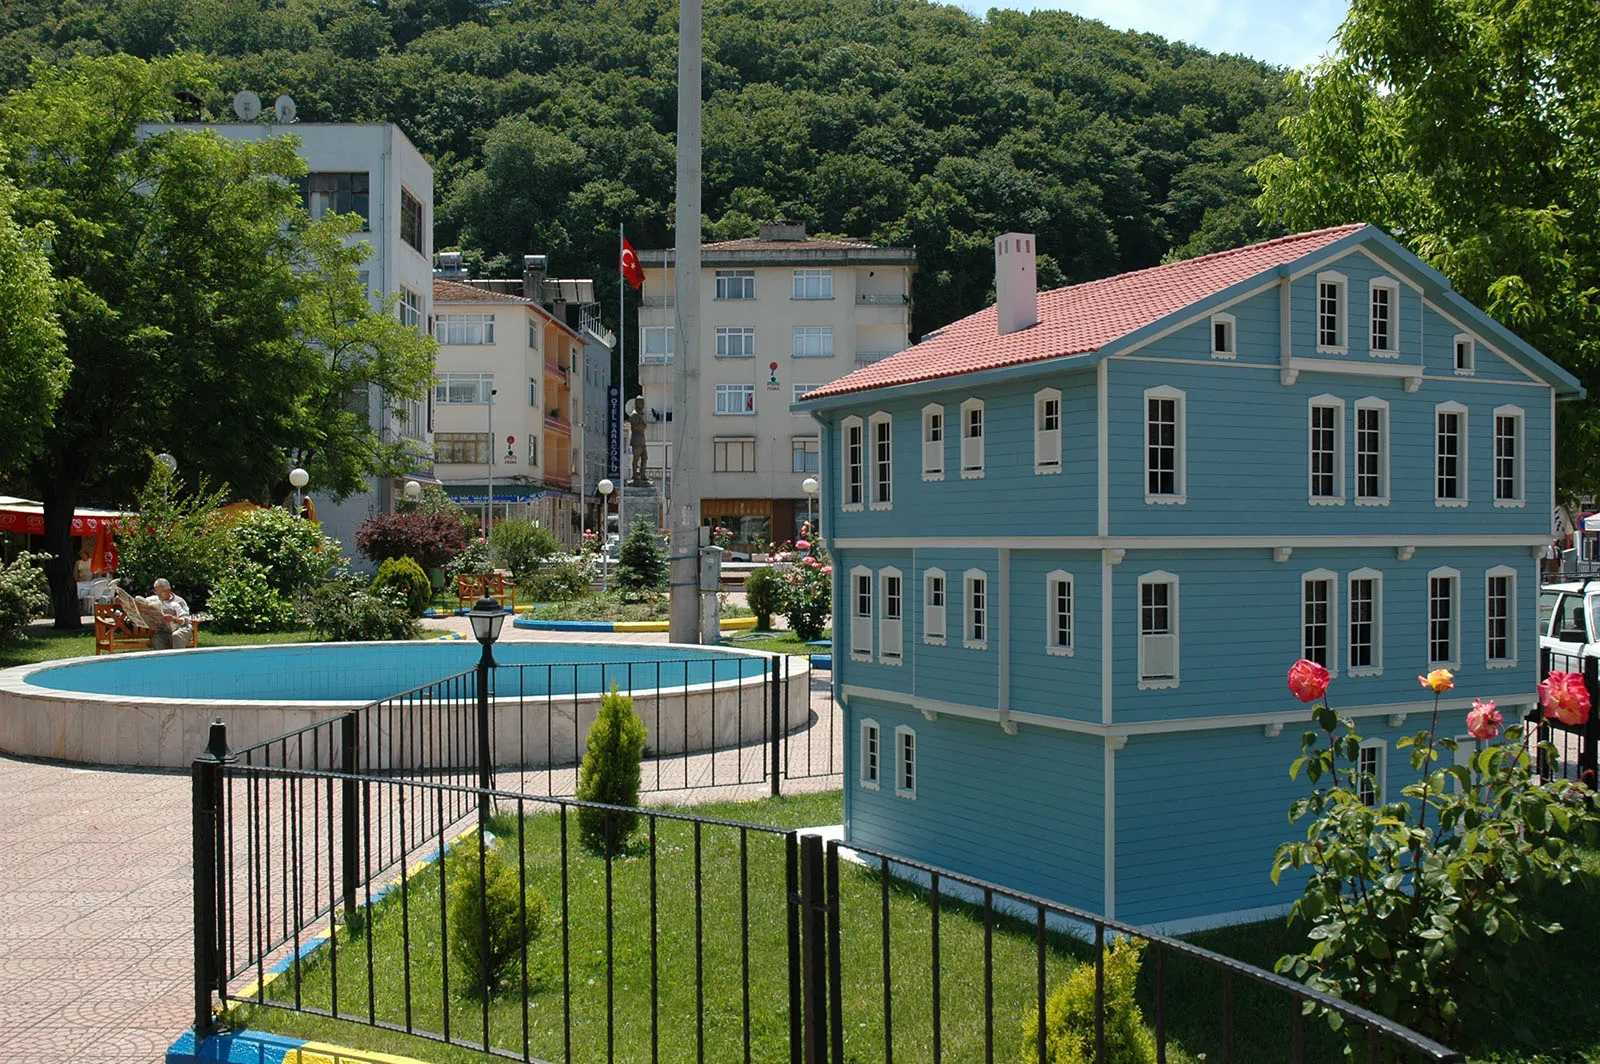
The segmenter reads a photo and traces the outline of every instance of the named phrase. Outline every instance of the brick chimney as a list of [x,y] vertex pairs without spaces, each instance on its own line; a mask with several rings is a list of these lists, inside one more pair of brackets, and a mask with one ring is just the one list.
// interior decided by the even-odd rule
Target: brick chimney
[[1034,234],[1008,233],[997,237],[995,242],[996,300],[998,319],[998,333],[1003,335],[1027,328],[1038,323],[1036,263],[1036,247]]

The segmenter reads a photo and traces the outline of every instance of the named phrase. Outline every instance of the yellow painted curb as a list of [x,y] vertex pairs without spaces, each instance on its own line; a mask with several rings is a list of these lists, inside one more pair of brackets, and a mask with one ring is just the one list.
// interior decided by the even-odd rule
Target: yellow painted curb
[[[613,632],[665,632],[670,630],[670,622],[661,621],[628,622],[613,622]],[[756,618],[752,616],[726,619],[721,622],[721,629],[725,631],[751,629],[755,628]]]
[[427,1064],[420,1059],[378,1052],[358,1050],[347,1047],[318,1042],[307,1042],[299,1047],[289,1050],[284,1057],[284,1064]]

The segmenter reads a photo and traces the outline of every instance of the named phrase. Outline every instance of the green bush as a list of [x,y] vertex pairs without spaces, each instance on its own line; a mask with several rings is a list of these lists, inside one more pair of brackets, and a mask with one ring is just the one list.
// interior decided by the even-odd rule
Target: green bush
[[411,618],[419,618],[428,607],[433,595],[432,585],[425,571],[413,558],[402,557],[383,560],[370,588],[375,592],[392,589],[399,593]]
[[481,575],[491,571],[493,564],[490,547],[483,537],[474,537],[445,567],[446,578],[452,585],[456,577],[463,575]]
[[257,564],[241,563],[230,573],[215,581],[207,605],[217,631],[247,633],[281,631],[295,627],[298,618],[294,603],[290,598],[272,586],[266,573]]
[[331,641],[366,641],[416,638],[417,627],[400,592],[392,588],[374,591],[348,580],[334,579],[320,586],[307,595],[301,604],[304,618],[321,639]]
[[21,552],[11,563],[0,563],[0,641],[22,636],[30,621],[43,616],[49,601],[46,578],[40,564],[50,559],[49,555]]
[[[1155,1060],[1155,1041],[1149,1030],[1144,1026],[1142,1011],[1134,998],[1144,945],[1122,938],[1105,950],[1104,971],[1104,1043],[1106,1064],[1148,1064]],[[1046,1060],[1051,1064],[1092,1064],[1096,1059],[1095,965],[1091,961],[1075,967],[1046,1001]],[[1038,1016],[1036,1008],[1030,1009],[1022,1027],[1029,1060],[1035,1058]]]
[[667,584],[668,572],[666,555],[656,530],[642,519],[635,522],[619,545],[617,565],[611,571],[611,588],[630,598],[642,597],[664,590]]
[[[576,797],[580,800],[633,808],[638,803],[642,760],[647,737],[646,725],[634,711],[632,697],[620,695],[614,683],[611,691],[604,696],[599,714],[588,732],[586,751],[580,767]],[[580,807],[578,813],[580,840],[587,849],[599,855],[614,854],[622,850],[638,824],[638,814]]]
[[570,562],[564,562],[544,567],[530,576],[517,580],[518,599],[530,602],[567,602],[579,597],[588,590],[589,579],[581,565]]
[[772,626],[772,616],[780,607],[780,596],[781,584],[774,569],[769,566],[764,566],[747,573],[744,584],[748,605],[756,618],[756,627],[761,630],[770,630]]
[[155,579],[165,577],[194,613],[206,609],[212,582],[229,571],[237,555],[220,511],[227,498],[226,489],[211,492],[203,479],[193,493],[160,463],[152,461],[152,474],[136,500],[137,516],[126,519],[116,539],[119,556],[118,576],[121,586],[136,594],[148,594]]
[[496,524],[489,539],[493,556],[501,565],[511,570],[515,579],[520,584],[544,567],[551,557],[561,552],[561,543],[551,530],[525,519],[508,519]]
[[532,885],[523,890],[516,856],[501,842],[491,842],[487,852],[482,854],[477,834],[454,845],[446,860],[449,941],[451,958],[451,986],[470,996],[480,996],[485,990],[480,955],[483,926],[488,925],[488,973],[491,992],[516,984],[521,976],[521,953],[543,933],[546,916],[546,900]]
[[291,596],[324,580],[339,555],[339,544],[323,534],[317,523],[299,518],[290,511],[279,506],[250,511],[228,526],[227,533],[236,556],[259,568],[268,587],[284,596]]

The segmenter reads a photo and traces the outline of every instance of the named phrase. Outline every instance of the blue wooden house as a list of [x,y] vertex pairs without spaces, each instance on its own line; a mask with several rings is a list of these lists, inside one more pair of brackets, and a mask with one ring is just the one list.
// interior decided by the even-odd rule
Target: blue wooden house
[[1535,702],[1537,561],[1551,536],[1555,402],[1583,394],[1575,379],[1452,291],[1449,282],[1373,226],[1354,225],[1313,232],[1038,294],[1032,236],[1010,233],[996,240],[997,304],[810,394],[798,406],[821,419],[825,539],[835,558],[835,685],[846,719],[845,837],[1127,920],[1180,930],[1280,913],[1300,889],[1270,883],[1271,854],[1291,833],[1286,808],[1307,786],[1287,777],[1309,714],[1286,690],[1287,667],[1300,656],[1322,661],[1337,677],[1330,696],[1369,740],[1361,756],[1383,789],[1406,782],[1394,740],[1423,726],[1432,702],[1416,676],[1443,665],[1459,676],[1444,704],[1460,735],[1472,697],[1494,698],[1508,711]]

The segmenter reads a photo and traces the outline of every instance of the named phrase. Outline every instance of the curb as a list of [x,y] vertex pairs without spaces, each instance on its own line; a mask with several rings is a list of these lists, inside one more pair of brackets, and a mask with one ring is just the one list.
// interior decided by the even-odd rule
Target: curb
[[185,1032],[168,1049],[165,1058],[166,1064],[217,1064],[222,1061],[228,1064],[426,1064],[418,1059],[379,1052],[358,1050],[342,1046],[256,1031],[242,1030],[213,1036],[198,1043],[192,1031]]

